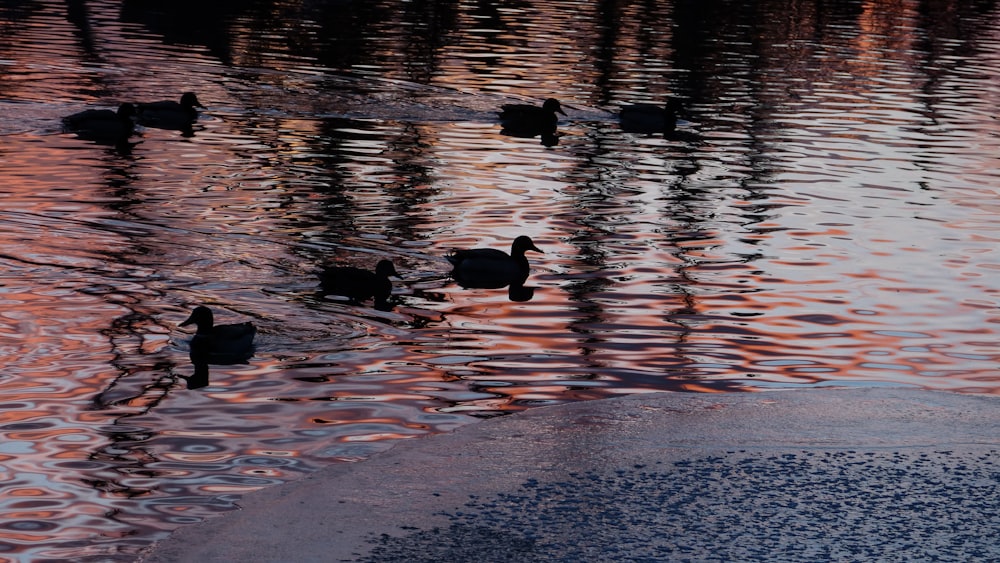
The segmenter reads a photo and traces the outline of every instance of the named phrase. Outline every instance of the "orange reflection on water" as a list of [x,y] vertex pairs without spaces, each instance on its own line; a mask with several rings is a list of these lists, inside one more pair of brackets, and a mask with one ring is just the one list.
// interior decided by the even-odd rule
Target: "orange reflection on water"
[[[118,3],[86,3],[91,29],[62,17],[64,3],[42,2],[1,46],[15,74],[3,90],[33,119],[15,124],[32,133],[4,135],[0,166],[4,191],[0,332],[5,448],[5,470],[33,480],[6,488],[25,504],[15,514],[89,515],[28,539],[5,531],[0,541],[41,543],[69,538],[132,537],[174,527],[232,507],[227,497],[302,474],[333,459],[362,459],[392,441],[455,428],[471,419],[540,405],[656,390],[714,392],[822,384],[901,384],[982,393],[998,391],[997,296],[988,274],[994,269],[996,113],[993,67],[989,32],[936,36],[925,12],[966,10],[960,3],[875,2],[819,4],[745,3],[707,19],[698,3],[538,3],[504,6],[376,2],[355,3],[345,18],[340,3],[210,6],[200,24],[173,31],[157,13],[118,14]],[[132,148],[98,146],[56,131],[61,115],[126,99],[175,96],[180,89],[194,89],[208,106],[191,137],[148,127]],[[251,319],[261,328],[257,354],[247,366],[213,367],[207,386],[189,390],[177,377],[188,372],[186,337],[173,326],[199,301],[214,305],[222,318]],[[461,290],[449,281],[443,256],[452,246],[506,248],[517,233],[534,236],[546,254],[531,257],[533,299],[514,303],[506,292]],[[369,267],[384,256],[400,268],[396,310],[386,312],[313,296],[316,268],[332,262]],[[623,135],[608,107],[685,95],[695,111],[694,141]],[[499,135],[495,108],[503,102],[551,97],[561,98],[569,109],[557,147]]]
[[[695,383],[684,383],[680,385],[680,390],[691,392],[706,393],[723,393],[731,391],[717,386],[713,386]],[[752,387],[751,389],[746,389],[749,391],[753,391]]]
[[340,441],[349,442],[364,442],[388,440],[398,440],[414,438],[417,436],[407,434],[386,432],[376,433],[356,435],[344,436],[339,439]]
[[233,457],[232,453],[218,454],[203,454],[193,453],[171,452],[166,452],[159,455],[160,459],[183,461],[195,463],[215,463],[227,461]]
[[[58,515],[59,511],[51,511],[40,510],[36,511],[13,511],[5,514],[5,519],[14,520],[42,520],[52,518]],[[13,503],[10,507],[17,509],[22,508],[26,508],[25,503]]]
[[32,497],[50,497],[54,496],[52,492],[41,489],[33,488],[27,487],[29,488],[15,488],[5,492],[6,496],[19,497],[23,496]]
[[205,493],[218,494],[245,494],[254,492],[264,487],[260,486],[245,486],[219,485],[212,484],[203,486],[199,489]]

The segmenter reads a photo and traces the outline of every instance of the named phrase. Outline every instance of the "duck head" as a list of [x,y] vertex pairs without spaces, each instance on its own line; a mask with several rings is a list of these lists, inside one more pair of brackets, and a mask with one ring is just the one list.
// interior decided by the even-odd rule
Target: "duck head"
[[511,256],[523,256],[525,252],[529,250],[541,253],[545,253],[535,246],[531,238],[525,235],[521,235],[514,240],[511,247]]
[[137,113],[136,107],[131,103],[122,103],[116,111],[116,115],[120,118],[124,120],[131,120]]
[[383,259],[376,264],[375,271],[376,274],[381,277],[387,277],[391,276],[395,277],[399,277],[399,276],[392,262],[388,260]]
[[542,108],[548,112],[561,114],[566,115],[564,111],[562,110],[560,102],[554,98],[548,98],[543,102]]
[[204,108],[204,107],[193,92],[185,92],[181,97],[180,103],[183,107],[188,108],[196,108],[194,107]]
[[214,319],[212,311],[207,307],[198,305],[187,319],[178,326],[184,327],[193,324],[197,326],[197,332],[211,332],[214,325]]

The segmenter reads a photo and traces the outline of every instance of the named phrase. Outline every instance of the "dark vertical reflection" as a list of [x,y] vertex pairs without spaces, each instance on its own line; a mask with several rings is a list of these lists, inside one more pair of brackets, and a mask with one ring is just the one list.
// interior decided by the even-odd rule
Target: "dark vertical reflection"
[[404,63],[406,79],[423,84],[429,84],[437,75],[440,67],[439,58],[445,55],[445,48],[456,24],[457,0],[417,0],[406,3],[404,9],[393,13],[398,19],[398,24],[405,30],[401,38],[402,44],[398,46],[406,54]]
[[86,58],[93,61],[99,58],[96,51],[93,34],[93,30],[85,0],[66,0],[66,14],[67,20],[75,26],[80,43],[80,47]]
[[265,67],[279,62],[282,57],[290,56],[311,58],[331,69],[349,70],[358,67],[386,66],[399,70],[409,79],[419,83],[429,82],[437,73],[437,60],[456,23],[457,2],[421,1],[404,3],[349,1],[306,3],[279,0],[250,2],[163,2],[155,0],[128,0],[123,3],[122,20],[141,24],[150,31],[162,36],[167,43],[204,45],[225,64]]
[[[196,0],[124,0],[121,5],[121,21],[140,24],[149,31],[161,37],[165,44],[187,44],[202,45],[208,48],[210,53],[225,64],[235,63],[232,40],[232,22],[240,15],[250,11],[268,14],[272,2],[266,1],[249,2],[229,0],[207,2]],[[281,19],[270,19],[269,26],[279,23]]]
[[920,29],[925,30],[917,39],[923,58],[920,67],[927,79],[923,90],[929,97],[929,104],[933,105],[939,97],[938,89],[941,79],[947,77],[953,72],[953,60],[974,60],[985,52],[990,52],[991,48],[982,44],[980,39],[988,32],[989,16],[998,9],[995,0],[979,0],[968,2],[958,2],[951,0],[923,0],[918,3],[918,9]]
[[34,0],[21,1],[15,0],[5,0],[0,3],[0,37],[7,41],[18,32],[23,31],[23,24],[30,19],[30,17],[42,8],[42,3]]

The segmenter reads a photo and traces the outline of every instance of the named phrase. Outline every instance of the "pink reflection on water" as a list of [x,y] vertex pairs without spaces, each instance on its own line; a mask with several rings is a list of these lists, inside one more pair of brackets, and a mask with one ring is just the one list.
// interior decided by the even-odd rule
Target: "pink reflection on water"
[[[994,91],[976,89],[996,75],[996,56],[971,41],[996,42],[992,28],[961,38],[928,32],[915,3],[862,3],[860,13],[830,25],[820,7],[798,6],[796,22],[769,14],[771,3],[690,30],[683,5],[623,6],[536,4],[501,11],[491,23],[460,10],[445,43],[409,50],[420,31],[394,3],[374,2],[373,48],[353,48],[346,68],[324,68],[323,19],[271,28],[280,11],[227,13],[211,46],[160,37],[138,13],[120,18],[116,3],[86,3],[97,32],[88,38],[59,3],[42,2],[2,48],[10,71],[4,92],[18,102],[0,148],[0,178],[4,187],[0,331],[4,493],[2,542],[9,552],[66,559],[112,554],[100,538],[113,538],[127,556],[167,530],[234,508],[237,495],[292,479],[333,460],[359,461],[399,440],[450,430],[474,419],[548,404],[659,390],[714,392],[796,386],[890,384],[998,394],[994,269],[997,126]],[[61,114],[129,99],[173,96],[193,88],[208,106],[190,138],[170,131],[143,129],[129,148],[96,146],[56,130]],[[187,335],[174,329],[191,304],[209,302],[234,319],[251,318],[262,328],[256,357],[246,366],[213,367],[206,387],[187,390]],[[531,300],[514,302],[505,291],[464,290],[449,282],[443,256],[451,247],[507,247],[517,234],[531,234],[546,252],[532,259]],[[369,266],[382,256],[398,260],[397,308],[383,313],[314,296],[314,269],[328,261]],[[696,88],[700,142],[623,135],[608,108]],[[537,101],[553,94],[570,107],[557,148],[499,135],[494,112],[501,101]],[[941,61],[976,60],[952,74]],[[746,37],[746,14],[766,41]],[[600,9],[614,10],[616,25],[608,29]],[[709,44],[685,44],[720,32]]]

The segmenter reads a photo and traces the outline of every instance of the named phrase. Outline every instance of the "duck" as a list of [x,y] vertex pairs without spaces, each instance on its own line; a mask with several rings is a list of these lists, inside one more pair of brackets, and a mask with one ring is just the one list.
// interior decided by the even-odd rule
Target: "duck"
[[224,365],[244,363],[253,355],[254,348],[253,343],[257,328],[250,322],[234,324],[215,325],[213,311],[205,306],[197,306],[186,320],[178,325],[182,327],[194,324],[197,330],[190,344],[190,359],[196,367],[208,364],[219,364]]
[[356,267],[344,266],[327,267],[319,274],[321,286],[324,293],[334,294],[348,297],[357,301],[366,301],[374,298],[376,308],[386,307],[392,291],[392,283],[389,277],[400,277],[391,260],[383,259],[376,264],[375,270],[371,271]]
[[531,137],[540,136],[550,139],[555,138],[558,120],[557,114],[566,115],[557,99],[549,98],[543,102],[542,107],[528,104],[506,104],[501,107],[499,117],[502,128],[501,134],[518,137]]
[[669,98],[665,105],[661,106],[650,104],[636,104],[625,106],[620,110],[619,119],[622,130],[632,133],[656,133],[669,134],[675,131],[678,119],[678,114],[682,109],[681,102],[675,98]]
[[189,130],[198,117],[198,112],[196,108],[204,108],[194,92],[186,92],[181,97],[179,102],[167,100],[144,103],[139,103],[136,110],[139,123],[145,126],[162,129],[181,130]]
[[497,249],[485,248],[455,250],[445,258],[453,265],[452,277],[462,286],[468,288],[500,288],[508,286],[518,287],[523,285],[528,276],[530,268],[525,252],[532,251],[543,253],[528,236],[520,235],[512,242],[510,254]]
[[122,103],[117,110],[103,109],[89,109],[64,117],[62,121],[66,129],[76,133],[81,138],[98,142],[113,143],[126,141],[134,132],[134,123],[133,118],[136,114],[136,107],[131,103]]

